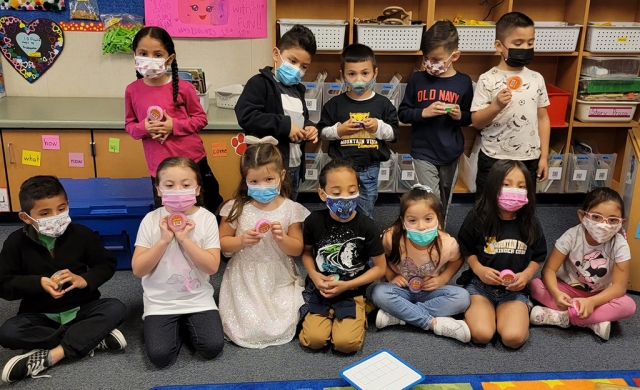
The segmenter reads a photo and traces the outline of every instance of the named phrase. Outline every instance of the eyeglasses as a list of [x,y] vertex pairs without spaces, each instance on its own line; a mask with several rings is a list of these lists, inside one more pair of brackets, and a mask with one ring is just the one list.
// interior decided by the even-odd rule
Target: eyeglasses
[[615,217],[605,217],[601,215],[596,213],[592,213],[584,211],[585,216],[589,219],[597,223],[601,223],[605,222],[610,225],[617,225],[622,224],[624,220],[623,218]]

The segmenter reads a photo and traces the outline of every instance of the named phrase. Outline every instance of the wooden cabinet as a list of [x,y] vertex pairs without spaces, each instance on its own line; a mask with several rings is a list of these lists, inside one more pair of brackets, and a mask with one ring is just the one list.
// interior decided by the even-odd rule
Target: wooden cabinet
[[640,153],[640,129],[637,128],[627,133],[628,140],[624,153],[623,166],[621,175],[622,179],[621,184],[621,192],[625,206],[624,214],[628,221],[624,227],[627,232],[627,237],[631,252],[631,262],[629,284],[629,289],[633,291],[640,291],[640,239],[637,238],[640,231],[640,183],[637,176]]
[[[121,178],[136,178],[150,176],[149,174],[141,140],[134,140],[129,134],[122,130],[93,130],[93,138],[95,155],[96,177]],[[109,151],[109,139],[119,139],[119,153],[114,153]]]
[[[239,168],[240,161],[240,157],[235,151],[231,143],[232,138],[236,137],[239,131],[219,132],[205,132],[199,133],[202,139],[207,153],[207,160],[215,176],[219,183],[220,189],[220,193],[224,200],[231,199],[237,187],[241,176]],[[213,152],[213,143],[226,145],[227,156],[222,156],[214,157]]]
[[[20,211],[19,196],[19,188],[26,179],[36,175],[54,175],[60,178],[90,178],[95,177],[95,166],[91,151],[91,130],[2,130],[2,137],[4,148],[4,159],[10,192],[11,208],[14,212]],[[59,137],[59,149],[43,150],[43,135],[50,135]],[[84,157],[84,167],[70,167],[69,153],[82,153]],[[23,159],[23,151],[31,152],[35,156],[39,153],[39,166],[27,165]]]

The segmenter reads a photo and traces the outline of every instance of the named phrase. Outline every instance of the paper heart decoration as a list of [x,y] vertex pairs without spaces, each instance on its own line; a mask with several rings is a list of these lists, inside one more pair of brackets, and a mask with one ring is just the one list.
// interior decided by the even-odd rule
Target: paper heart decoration
[[52,20],[46,19],[36,19],[30,22],[26,22],[14,16],[0,17],[0,51],[12,66],[31,84],[41,77],[55,62],[62,50],[64,41],[64,35],[60,26]]

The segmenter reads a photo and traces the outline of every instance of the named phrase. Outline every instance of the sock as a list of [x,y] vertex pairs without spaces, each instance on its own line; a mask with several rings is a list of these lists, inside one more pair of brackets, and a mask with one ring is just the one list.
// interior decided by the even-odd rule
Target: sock
[[46,362],[45,361],[45,366],[48,367],[52,366],[53,364],[51,352],[50,350],[47,355]]

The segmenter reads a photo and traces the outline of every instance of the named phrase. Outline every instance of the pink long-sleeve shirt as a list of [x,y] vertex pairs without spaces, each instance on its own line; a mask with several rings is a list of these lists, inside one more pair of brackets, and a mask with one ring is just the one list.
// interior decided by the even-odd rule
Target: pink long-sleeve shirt
[[[181,156],[189,158],[197,162],[206,156],[206,151],[198,132],[208,124],[208,120],[193,86],[184,80],[179,80],[178,100],[184,102],[185,106],[177,108],[173,103],[172,82],[159,86],[147,86],[141,78],[127,86],[125,93],[125,129],[135,140],[142,140],[149,174],[155,178],[158,165],[167,157]],[[145,129],[145,120],[147,116],[147,111],[150,106],[161,106],[173,120],[173,132],[163,144],[151,138]]]

